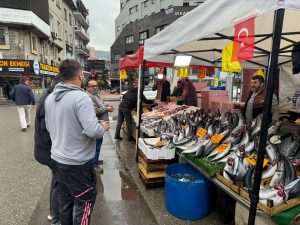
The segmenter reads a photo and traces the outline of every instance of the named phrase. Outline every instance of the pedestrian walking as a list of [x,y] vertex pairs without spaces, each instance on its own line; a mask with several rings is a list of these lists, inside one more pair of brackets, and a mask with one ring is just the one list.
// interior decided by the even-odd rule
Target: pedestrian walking
[[26,129],[30,126],[30,113],[31,105],[35,105],[35,99],[32,90],[29,86],[29,84],[27,80],[25,85],[25,79],[22,79],[20,83],[13,88],[10,94],[12,99],[16,104],[18,112],[21,125],[21,130],[26,133]]
[[[113,112],[114,110],[113,106],[105,103],[101,97],[100,94],[98,85],[96,81],[94,80],[89,80],[87,83],[86,88],[87,92],[91,98],[93,102],[96,115],[99,121],[105,121],[109,122],[109,117],[108,112]],[[103,140],[103,138],[100,138],[96,140],[96,152],[94,157],[92,160],[92,165],[94,168],[96,172],[103,173],[103,168],[98,164],[103,164],[103,160],[99,160],[100,151]]]
[[[127,127],[127,141],[132,141],[134,140],[132,136],[132,126],[131,119],[132,121],[131,110],[132,110],[137,107],[138,91],[138,80],[135,80],[132,85],[123,97],[118,110],[118,118],[116,130],[114,139],[115,139],[120,141],[124,139],[120,136],[121,127],[125,119]],[[147,100],[143,93],[142,95],[142,101],[146,103],[147,104],[152,104],[153,102],[154,101],[148,100]]]
[[109,128],[109,124],[106,122],[99,123],[95,113],[92,100],[85,91],[81,88],[84,78],[81,66],[76,60],[68,59],[62,62],[60,66],[60,75],[62,82],[56,85],[55,89],[47,98],[45,103],[46,121],[46,126],[52,142],[51,153],[51,157],[58,180],[59,195],[60,203],[60,213],[59,218],[62,225],[89,225],[97,193],[96,186],[96,175],[90,161],[95,157],[95,151],[96,139],[102,138],[104,134]]
[[35,143],[34,148],[34,155],[36,160],[40,163],[49,167],[52,173],[52,179],[50,189],[50,214],[48,215],[48,219],[51,220],[51,225],[60,225],[59,218],[59,207],[58,186],[58,182],[56,174],[54,169],[52,165],[51,156],[51,148],[52,144],[50,136],[46,128],[45,115],[45,101],[49,94],[53,92],[55,86],[58,82],[58,78],[55,78],[53,84],[47,91],[39,100],[36,111],[35,126],[35,132],[34,139]]

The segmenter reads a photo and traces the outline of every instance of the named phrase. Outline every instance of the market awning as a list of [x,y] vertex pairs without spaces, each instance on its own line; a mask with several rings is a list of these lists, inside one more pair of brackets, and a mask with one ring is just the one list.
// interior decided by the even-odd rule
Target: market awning
[[[139,66],[143,64],[144,54],[144,48],[145,47],[141,46],[136,53],[128,55],[120,59],[119,64],[119,68],[122,69],[135,69],[139,68]],[[149,62],[146,62],[146,68],[155,67],[173,67],[173,63],[154,62]]]
[[290,0],[269,0],[265,1],[257,0],[242,0],[238,1],[226,0],[208,0],[184,16],[178,19],[162,31],[145,41],[144,59],[154,62],[158,62],[173,63],[176,54],[184,54],[193,56],[191,63],[193,65],[221,66],[221,51],[233,38],[234,30],[233,26],[252,17],[256,17],[255,22],[255,47],[254,58],[249,61],[241,61],[243,68],[267,67],[268,65],[271,48],[274,19],[274,11],[281,8],[286,8],[284,21],[283,32],[280,49],[279,61],[279,65],[291,62],[291,51],[294,43],[300,41],[300,24],[297,22],[300,17],[300,1]]

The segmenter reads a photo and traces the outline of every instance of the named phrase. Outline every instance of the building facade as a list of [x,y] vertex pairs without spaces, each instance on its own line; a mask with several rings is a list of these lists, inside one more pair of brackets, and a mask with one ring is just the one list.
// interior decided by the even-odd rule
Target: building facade
[[[58,68],[59,64],[63,59],[70,58],[75,58],[84,66],[88,57],[87,51],[83,53],[76,51],[76,48],[84,49],[90,39],[85,36],[81,37],[82,33],[86,34],[88,27],[86,20],[88,13],[81,0],[11,0],[9,1],[0,1],[0,97],[7,97],[8,91],[17,83],[22,76],[30,79],[31,85],[33,90],[36,95],[42,94],[51,83],[54,76],[58,74]],[[85,22],[81,19],[85,17]],[[83,28],[84,32],[79,30]]]
[[[162,30],[177,19],[190,11],[196,7],[194,6],[183,6],[183,2],[181,0],[181,6],[177,6],[166,9],[137,20],[135,22],[131,22],[124,27],[121,32],[117,37],[115,41],[111,47],[111,79],[112,83],[119,83],[119,67],[118,65],[120,58],[125,56],[136,52],[140,46],[144,45],[144,41],[149,38],[153,36]],[[197,3],[197,1],[189,1],[192,2]],[[154,2],[159,2],[158,0]],[[127,4],[131,2],[130,0]],[[170,2],[175,2],[174,0]]]
[[125,27],[128,24],[144,18],[163,11],[167,10],[176,6],[196,6],[204,2],[206,0],[129,0],[120,0],[120,13],[115,21],[115,37],[117,38]]

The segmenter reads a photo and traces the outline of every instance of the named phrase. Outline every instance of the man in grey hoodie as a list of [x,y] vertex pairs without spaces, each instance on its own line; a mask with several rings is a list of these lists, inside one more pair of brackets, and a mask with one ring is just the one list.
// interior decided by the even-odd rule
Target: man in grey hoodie
[[109,129],[109,124],[106,122],[99,123],[96,116],[92,100],[81,88],[84,79],[81,66],[76,60],[67,59],[62,62],[60,66],[60,75],[63,82],[56,85],[55,89],[47,98],[45,103],[46,121],[46,126],[51,138],[52,143],[51,152],[51,158],[53,162],[53,167],[57,175],[60,195],[59,194],[60,202],[60,219],[61,225],[73,225],[90,224],[90,219],[97,193],[96,188],[96,179],[95,172],[91,164],[91,161],[95,154],[96,139],[103,137],[105,131]]

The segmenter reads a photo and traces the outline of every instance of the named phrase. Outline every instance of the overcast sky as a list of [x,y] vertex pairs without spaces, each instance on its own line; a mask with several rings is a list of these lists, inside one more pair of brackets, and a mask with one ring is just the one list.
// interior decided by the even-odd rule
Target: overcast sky
[[88,17],[90,24],[89,30],[91,39],[89,45],[94,46],[96,50],[101,50],[110,51],[110,46],[113,44],[115,36],[114,29],[115,23],[114,25],[115,20],[119,13],[119,9],[120,1],[118,0],[83,0],[85,5],[89,10],[89,17]]

